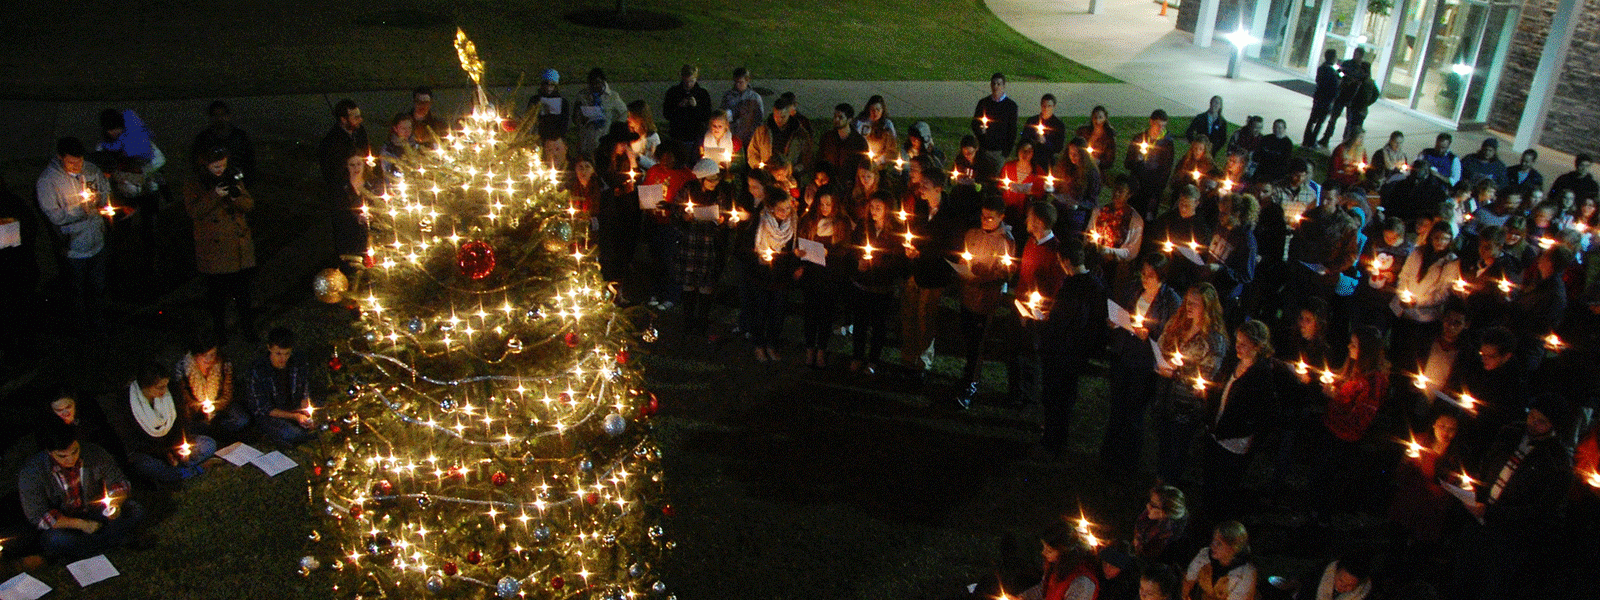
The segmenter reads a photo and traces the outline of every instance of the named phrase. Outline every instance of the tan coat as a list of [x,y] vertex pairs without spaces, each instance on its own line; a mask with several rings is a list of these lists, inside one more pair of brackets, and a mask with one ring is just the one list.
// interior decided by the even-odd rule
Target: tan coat
[[248,191],[241,188],[242,194],[235,198],[218,197],[213,188],[207,187],[197,180],[191,180],[185,187],[183,196],[185,208],[193,223],[197,270],[203,274],[224,274],[236,272],[256,266],[252,235],[244,215],[253,208],[253,200]]

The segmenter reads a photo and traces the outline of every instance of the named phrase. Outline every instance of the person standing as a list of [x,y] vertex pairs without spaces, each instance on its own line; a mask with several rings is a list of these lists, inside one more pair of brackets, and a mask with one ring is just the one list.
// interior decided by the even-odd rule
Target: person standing
[[573,123],[579,127],[579,153],[585,155],[596,155],[597,149],[609,152],[609,148],[602,148],[602,138],[612,130],[613,124],[626,122],[628,115],[628,109],[618,93],[610,88],[605,73],[601,68],[595,67],[588,72],[586,79],[587,86],[575,97],[576,110],[572,114]]
[[439,140],[448,133],[448,126],[445,121],[436,115],[433,110],[434,103],[432,89],[426,86],[415,87],[412,93],[413,106],[410,112],[413,124],[411,142],[422,147],[431,149],[437,146]]
[[184,206],[192,221],[197,269],[205,278],[207,289],[207,302],[213,323],[213,331],[226,343],[226,321],[227,305],[230,298],[236,305],[239,327],[248,341],[255,338],[250,297],[250,287],[256,265],[252,234],[245,215],[253,209],[253,199],[243,184],[243,173],[229,167],[230,157],[226,148],[218,147],[197,158],[195,175],[184,188],[183,196]]
[[1107,292],[1101,280],[1091,274],[1085,265],[1085,243],[1079,235],[1061,239],[1056,247],[1058,264],[1064,275],[1053,295],[1049,311],[1040,326],[1039,349],[1042,377],[1040,398],[1043,409],[1043,436],[1041,443],[1048,452],[1059,455],[1067,443],[1072,413],[1079,394],[1079,375],[1086,369],[1089,356],[1104,345],[1105,324],[1107,320]]
[[1366,71],[1367,65],[1364,61],[1365,49],[1359,46],[1352,52],[1352,58],[1342,62],[1339,69],[1341,75],[1339,89],[1331,106],[1327,126],[1318,142],[1319,147],[1327,147],[1335,132],[1339,118],[1354,101],[1361,87],[1361,82],[1368,78]]
[[539,90],[529,101],[529,117],[534,119],[537,138],[539,142],[543,160],[553,168],[566,171],[569,155],[566,138],[573,120],[573,103],[561,96],[559,91],[560,73],[554,69],[546,69],[542,75]]
[[1185,133],[1185,137],[1192,140],[1196,134],[1203,135],[1209,140],[1211,155],[1224,148],[1228,139],[1227,130],[1227,124],[1222,114],[1223,106],[1223,100],[1221,96],[1212,96],[1209,102],[1208,110],[1196,116],[1191,122]]
[[197,157],[210,150],[219,147],[227,148],[230,158],[230,164],[243,174],[243,182],[247,185],[252,185],[256,178],[256,160],[253,145],[249,137],[243,130],[232,124],[231,117],[231,109],[227,103],[217,99],[209,105],[207,111],[209,126],[197,134],[191,148],[190,156]]
[[[845,184],[855,179],[858,167],[866,163],[867,141],[851,124],[855,113],[853,107],[847,103],[839,103],[834,109],[831,129],[821,134],[813,173],[827,168],[830,181]],[[839,200],[850,209],[846,211],[858,215],[864,208],[864,199],[857,203],[847,195]]]
[[978,181],[986,183],[996,178],[1005,159],[1016,143],[1018,106],[1005,92],[1007,80],[1004,74],[996,72],[992,75],[990,81],[991,94],[979,100],[974,110],[970,126],[971,131],[978,141],[979,157],[975,176]]
[[668,133],[671,138],[683,143],[694,143],[703,137],[707,124],[714,109],[708,92],[698,84],[699,68],[686,64],[680,68],[680,84],[669,88],[664,95],[662,113],[669,125]]
[[361,109],[353,100],[347,98],[337,102],[332,110],[332,114],[336,121],[325,134],[319,144],[318,154],[320,170],[325,189],[332,190],[342,189],[349,179],[345,161],[352,156],[371,156],[371,149],[367,131],[364,127]]
[[812,164],[814,150],[810,122],[797,114],[796,101],[786,94],[774,102],[770,117],[758,127],[745,148],[747,164],[753,169],[762,169],[776,157],[784,158],[786,164],[794,166],[798,170]]
[[1008,228],[1004,227],[1005,207],[1001,199],[991,196],[986,198],[981,210],[979,226],[966,230],[961,259],[967,268],[958,272],[962,276],[961,297],[961,329],[967,345],[966,359],[962,383],[955,400],[958,408],[969,408],[977,391],[983,353],[983,341],[994,313],[1004,294],[1004,285],[1013,273],[1012,262],[1005,259],[1015,246]]
[[751,75],[746,67],[738,67],[732,72],[733,80],[732,88],[723,93],[720,108],[729,114],[734,137],[744,145],[748,145],[765,112],[763,97],[751,87]]
[[1322,128],[1338,94],[1340,81],[1339,72],[1336,64],[1338,53],[1333,49],[1326,49],[1323,54],[1323,61],[1316,71],[1316,87],[1312,98],[1312,109],[1306,125],[1301,146],[1308,148],[1315,148]]
[[70,271],[68,277],[76,311],[94,325],[104,324],[99,308],[105,293],[107,252],[105,248],[106,220],[100,211],[110,207],[111,189],[108,181],[97,166],[85,161],[86,149],[80,139],[68,137],[57,141],[55,156],[37,181],[36,194],[41,210],[63,238],[64,250]]
[[1359,80],[1355,83],[1356,89],[1346,109],[1347,122],[1345,132],[1346,139],[1352,136],[1352,132],[1363,131],[1365,122],[1371,106],[1380,98],[1380,92],[1371,75],[1371,64],[1364,61],[1354,74]]
[[915,209],[908,223],[904,243],[904,254],[911,263],[910,274],[904,289],[902,317],[902,359],[912,381],[919,385],[932,365],[939,301],[957,277],[948,260],[957,256],[956,246],[969,225],[957,207],[945,205],[944,174],[940,172],[924,173]]
[[1052,94],[1045,94],[1041,97],[1039,114],[1028,119],[1021,131],[1024,140],[1033,141],[1035,148],[1034,165],[1041,170],[1047,170],[1054,163],[1057,156],[1064,148],[1066,139],[1066,125],[1054,115],[1058,99]]
[[1175,143],[1167,133],[1168,115],[1165,110],[1157,109],[1150,115],[1148,128],[1130,139],[1124,161],[1124,167],[1132,178],[1130,203],[1147,221],[1154,220],[1155,212],[1165,195],[1166,187],[1171,177],[1175,160]]

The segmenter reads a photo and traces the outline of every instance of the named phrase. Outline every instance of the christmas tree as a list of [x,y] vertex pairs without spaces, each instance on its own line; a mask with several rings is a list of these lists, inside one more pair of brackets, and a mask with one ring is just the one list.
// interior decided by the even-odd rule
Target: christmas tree
[[478,88],[473,112],[434,147],[396,161],[382,191],[365,199],[370,233],[369,268],[351,286],[361,315],[349,340],[337,345],[329,366],[349,387],[315,415],[325,419],[312,473],[313,498],[329,515],[314,535],[319,553],[301,559],[307,573],[328,564],[337,597],[552,598],[632,598],[665,595],[657,570],[668,542],[662,538],[659,453],[644,422],[657,407],[628,351],[636,337],[653,340],[614,305],[587,244],[586,216],[578,212],[513,121],[493,106],[482,86],[483,67],[470,40],[458,30],[456,46],[461,63]]

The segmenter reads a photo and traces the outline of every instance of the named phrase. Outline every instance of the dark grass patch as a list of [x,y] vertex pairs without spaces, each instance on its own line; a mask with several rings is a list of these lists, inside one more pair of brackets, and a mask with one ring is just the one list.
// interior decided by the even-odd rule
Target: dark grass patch
[[628,31],[665,31],[677,29],[684,26],[683,20],[669,13],[636,9],[619,12],[614,10],[596,9],[586,9],[567,13],[562,17],[567,21],[581,26],[604,29]]
[[423,29],[451,27],[454,23],[454,18],[448,15],[433,12],[411,9],[394,9],[370,13],[355,19],[356,25],[367,26],[392,27],[406,29]]

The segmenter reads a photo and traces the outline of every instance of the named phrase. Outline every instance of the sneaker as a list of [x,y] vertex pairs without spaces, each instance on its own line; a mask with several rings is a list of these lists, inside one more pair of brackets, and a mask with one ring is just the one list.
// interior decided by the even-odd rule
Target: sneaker
[[978,382],[968,382],[957,394],[954,399],[956,405],[959,409],[964,410],[970,409],[971,407],[979,386]]
[[670,310],[676,306],[675,302],[669,301],[663,301],[656,304],[656,308],[663,311]]

